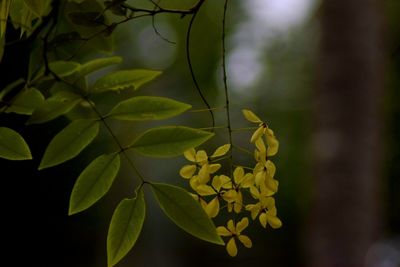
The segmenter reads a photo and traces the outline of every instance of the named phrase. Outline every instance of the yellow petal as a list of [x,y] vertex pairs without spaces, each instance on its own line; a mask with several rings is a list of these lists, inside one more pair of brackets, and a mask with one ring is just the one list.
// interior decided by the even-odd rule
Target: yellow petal
[[218,197],[215,197],[214,199],[209,202],[205,210],[209,217],[212,218],[216,217],[218,215],[220,207]]
[[247,109],[243,109],[242,112],[245,118],[249,121],[255,123],[262,123],[262,122],[259,118],[258,116],[257,116],[251,111]]
[[234,202],[233,204],[233,208],[236,213],[240,213],[242,208],[242,203],[240,202]]
[[225,189],[230,189],[232,188],[232,184],[231,180],[228,176],[224,175],[220,175],[219,177],[220,177],[222,183],[221,187]]
[[211,174],[216,172],[221,168],[221,164],[210,164],[209,167],[209,171]]
[[237,254],[237,247],[235,241],[236,240],[232,237],[228,242],[226,247],[227,251],[230,256],[235,257]]
[[215,151],[211,156],[212,158],[217,157],[219,157],[225,155],[230,149],[231,145],[229,144],[225,144],[225,145],[218,147]]
[[184,178],[189,179],[193,176],[196,171],[196,165],[187,165],[183,166],[180,170],[180,176]]
[[261,171],[263,172],[258,172],[255,177],[255,183],[257,186],[261,186],[259,185],[265,183],[266,175],[265,171]]
[[245,247],[250,248],[252,247],[252,242],[248,236],[244,235],[239,235],[238,238],[242,243]]
[[220,226],[216,228],[217,232],[218,235],[223,236],[232,236],[232,234],[227,228],[223,226]]
[[229,203],[229,201],[227,205],[228,211],[228,212],[232,212],[233,208],[233,203]]
[[257,148],[260,153],[265,152],[266,152],[266,147],[264,142],[262,138],[260,138],[256,140],[255,143],[256,148]]
[[265,213],[261,213],[259,217],[259,220],[261,224],[264,228],[266,228],[267,222],[267,215]]
[[241,230],[242,231],[248,226],[249,222],[248,218],[246,217],[245,216],[242,220],[237,223],[236,228],[236,233],[239,234],[240,234]]
[[210,178],[210,169],[209,164],[204,164],[200,169],[198,174],[199,180],[199,181],[201,184],[205,184],[209,182]]
[[262,135],[263,137],[264,132],[264,128],[265,127],[261,126],[252,134],[252,136],[250,140],[251,143],[253,143],[260,139],[261,139]]
[[192,162],[196,162],[196,157],[195,159],[196,153],[196,152],[194,148],[192,148],[184,152],[184,157],[188,160]]
[[273,162],[269,160],[267,162],[266,160],[265,167],[267,168],[268,174],[271,176],[269,177],[274,177],[276,170],[276,168]]
[[271,191],[276,192],[278,191],[278,181],[272,178],[268,177],[269,178],[265,180],[265,183],[266,187],[270,189]]
[[282,225],[282,224],[281,220],[277,217],[268,216],[268,224],[274,229],[280,228]]
[[255,186],[251,186],[249,189],[250,189],[250,192],[253,198],[258,199],[259,199],[260,194],[258,190]]
[[271,156],[275,155],[278,151],[279,147],[279,143],[277,139],[275,137],[272,130],[271,129],[267,129],[266,136],[266,140],[268,148],[267,152],[267,156]]
[[245,174],[242,180],[241,185],[242,188],[248,188],[253,185],[254,185],[255,179],[254,180],[254,175],[250,173],[246,173],[248,174]]
[[240,184],[243,178],[244,174],[244,170],[243,168],[239,166],[240,167],[236,167],[233,173],[235,183],[238,184]]
[[222,184],[222,180],[221,180],[220,176],[214,176],[214,177],[211,184],[214,189],[219,192],[221,188]]
[[200,198],[199,197],[199,202],[203,209],[205,210],[207,206],[207,203],[204,199]]
[[237,198],[237,192],[234,190],[231,190],[227,191],[222,194],[222,198],[227,202],[230,203],[234,202]]
[[203,165],[206,161],[207,163],[208,157],[205,151],[203,150],[199,150],[196,154],[196,162],[202,165],[202,163]]
[[227,229],[232,233],[236,233],[236,228],[235,228],[233,220],[232,219],[228,221],[227,225]]
[[210,186],[202,184],[200,184],[200,186],[199,184],[195,190],[199,195],[204,196],[215,195],[216,193],[214,189]]
[[269,197],[275,194],[275,192],[270,190],[265,184],[266,183],[261,183],[260,186],[260,195],[263,197]]
[[199,178],[197,175],[193,176],[189,181],[189,183],[192,189],[196,191],[197,187],[200,185]]

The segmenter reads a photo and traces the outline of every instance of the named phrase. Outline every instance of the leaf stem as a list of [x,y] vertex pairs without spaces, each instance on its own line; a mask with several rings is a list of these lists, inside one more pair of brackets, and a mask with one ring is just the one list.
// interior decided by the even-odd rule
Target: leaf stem
[[[227,120],[228,135],[229,139],[229,145],[230,143],[232,147],[233,146],[232,141],[232,132],[230,114],[230,108],[229,97],[227,80],[226,59],[226,43],[225,45],[226,33],[225,29],[226,27],[226,15],[228,4],[228,0],[225,0],[223,12],[222,25],[222,63],[223,75],[223,79],[225,98],[225,104]],[[232,150],[229,151],[230,171],[232,177],[233,171],[233,163]]]

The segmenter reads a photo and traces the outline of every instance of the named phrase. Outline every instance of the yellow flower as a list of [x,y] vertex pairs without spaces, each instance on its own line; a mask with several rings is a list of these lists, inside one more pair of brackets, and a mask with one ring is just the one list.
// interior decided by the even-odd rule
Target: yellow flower
[[277,217],[277,210],[275,206],[275,200],[271,197],[265,200],[262,204],[264,208],[260,214],[259,219],[260,223],[265,229],[267,225],[267,223],[274,229],[281,228],[282,224],[281,220]]
[[261,210],[265,208],[263,204],[267,203],[267,199],[272,196],[275,192],[274,192],[269,189],[263,184],[260,185],[260,190],[259,190],[254,186],[250,187],[250,192],[253,198],[259,201],[255,204],[250,204],[246,205],[246,210],[250,211],[251,212],[251,216],[253,220],[257,217]]
[[234,184],[232,189],[231,190],[226,193],[228,193],[234,197],[233,201],[229,201],[227,206],[229,212],[235,211],[236,213],[240,213],[241,210],[243,205],[243,199],[242,195],[241,188],[248,188],[254,185],[254,178],[253,174],[249,173],[245,174],[244,170],[243,168],[239,166],[240,167],[236,167],[233,173],[234,180]]
[[208,161],[208,157],[206,152],[203,149],[196,152],[197,151],[193,148],[184,152],[184,157],[188,160],[197,164],[202,165]]
[[[207,179],[207,175],[214,173],[220,169],[221,165],[219,164],[209,164],[207,153],[203,149],[196,152],[194,148],[184,151],[184,155],[186,159],[196,164],[184,165],[180,170],[180,176],[186,179],[191,179],[194,175],[199,167],[199,174],[202,180]],[[219,150],[223,152],[223,148],[221,146]]]
[[245,247],[250,248],[252,247],[252,243],[249,237],[245,235],[242,235],[241,232],[248,226],[249,222],[248,223],[248,218],[245,217],[235,225],[233,221],[234,220],[229,220],[227,224],[227,227],[221,226],[217,227],[217,233],[221,236],[227,237],[231,237],[227,244],[226,248],[229,255],[233,257],[237,255],[237,247],[236,245],[235,238],[239,240]]
[[252,192],[253,197],[259,200],[259,203],[246,205],[246,210],[251,211],[251,216],[253,220],[259,215],[259,220],[262,226],[266,229],[267,223],[274,229],[281,228],[282,224],[281,220],[277,216],[277,210],[275,206],[275,201],[273,197],[270,197],[267,191],[264,193],[259,193],[257,189],[253,188],[251,194]]
[[206,206],[202,206],[210,218],[214,218],[218,215],[220,208],[220,204],[219,200],[221,198],[228,202],[236,200],[236,191],[234,196],[225,193],[228,192],[222,189],[232,189],[232,183],[230,178],[224,175],[214,176],[211,184],[212,186],[205,184],[197,185],[196,190],[197,194],[201,196],[215,196]]

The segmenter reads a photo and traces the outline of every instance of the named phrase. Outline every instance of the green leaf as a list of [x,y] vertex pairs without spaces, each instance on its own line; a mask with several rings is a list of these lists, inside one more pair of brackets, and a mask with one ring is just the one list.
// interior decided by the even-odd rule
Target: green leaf
[[145,205],[144,196],[142,190],[139,190],[135,199],[124,199],[117,207],[112,217],[107,238],[107,246],[108,266],[110,267],[116,264],[131,250],[137,240],[143,225],[145,217]]
[[23,160],[32,159],[31,153],[27,144],[21,135],[15,131],[9,128],[5,127],[0,127],[0,157],[11,160]]
[[24,2],[29,8],[36,16],[41,17],[48,14],[50,10],[50,6],[51,0],[24,0]]
[[17,95],[15,99],[11,105],[6,111],[8,113],[13,112],[19,114],[27,115],[31,115],[35,109],[43,104],[44,100],[44,98],[40,91],[34,88],[32,88],[24,91]]
[[160,71],[148,70],[123,70],[119,71],[113,72],[102,77],[96,81],[92,89],[92,92],[96,93],[113,90],[120,90],[128,88],[132,88],[136,90],[141,86],[146,83],[154,79],[162,73]]
[[2,58],[4,54],[5,38],[5,36],[0,36],[0,63],[2,59]]
[[97,135],[99,130],[99,122],[94,120],[77,120],[72,122],[60,132],[52,139],[45,152],[39,167],[39,170],[60,164],[68,160],[73,158],[79,154],[84,148],[90,144]]
[[139,153],[146,156],[159,157],[167,157],[178,156],[188,149],[195,147],[203,143],[212,137],[214,134],[209,132],[182,126],[168,126],[166,127],[160,127],[151,129],[145,132],[134,141],[130,146],[132,148]]
[[1,1],[0,2],[0,38],[4,37],[6,30],[7,21],[9,13],[10,7],[12,0],[3,0]]
[[11,92],[16,88],[25,83],[26,81],[24,79],[20,78],[19,79],[9,84],[3,89],[0,92],[0,100],[3,100],[6,95]]
[[121,63],[123,58],[116,56],[112,57],[102,58],[95,59],[84,64],[82,66],[79,72],[80,75],[83,76],[101,69],[112,65]]
[[85,168],[78,178],[73,188],[70,200],[69,211],[69,215],[71,215],[82,211],[90,207],[107,193],[119,171],[120,165],[120,157],[118,153],[113,153],[106,155],[102,155],[98,157]]
[[220,245],[224,245],[223,241],[217,233],[215,226],[204,210],[194,198],[185,190],[179,187],[166,184],[156,183],[151,183],[154,194],[162,210],[175,224],[190,234],[200,239]]
[[41,106],[34,110],[33,114],[27,122],[27,124],[32,124],[43,123],[54,119],[61,115],[65,114],[74,108],[82,99],[79,95],[70,92],[64,91],[59,91],[54,95],[45,100]]
[[49,63],[49,69],[59,76],[59,77],[63,77],[71,75],[76,72],[78,72],[81,66],[79,63],[71,61],[56,61]]
[[28,37],[32,31],[32,25],[34,20],[38,18],[38,17],[25,2],[25,0],[13,0],[12,3],[10,10],[10,14],[11,20],[15,29],[21,29],[20,38],[22,37],[24,33],[28,33],[27,34]]
[[167,98],[162,97],[141,96],[137,97],[134,97],[121,102],[114,107],[108,115],[113,118],[123,120],[139,121],[146,120],[159,120],[169,118],[180,114],[191,108],[190,105]]

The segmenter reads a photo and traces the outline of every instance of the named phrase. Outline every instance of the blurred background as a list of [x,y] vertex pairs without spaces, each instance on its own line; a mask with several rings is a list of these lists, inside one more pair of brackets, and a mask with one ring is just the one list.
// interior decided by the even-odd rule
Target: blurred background
[[[251,108],[273,129],[280,143],[280,151],[273,160],[277,167],[276,177],[280,184],[275,203],[284,226],[278,230],[264,229],[255,222],[247,233],[253,241],[253,249],[240,248],[237,258],[228,257],[224,247],[214,246],[193,238],[173,225],[162,213],[151,197],[147,197],[147,213],[143,231],[135,247],[117,266],[169,267],[198,266],[241,266],[400,267],[400,79],[400,0],[250,0],[242,1],[230,0],[227,18],[227,67],[234,128],[249,126],[239,112],[244,108]],[[105,150],[112,150],[114,145],[105,131],[81,156],[55,168],[37,171],[40,159],[50,139],[68,123],[68,119],[62,118],[43,125],[23,126],[27,118],[10,114],[0,114],[1,125],[14,128],[26,138],[32,149],[34,160],[29,162],[15,162],[0,160],[3,193],[4,251],[11,258],[12,266],[106,266],[106,236],[112,213],[121,199],[132,196],[137,181],[124,161],[121,173],[108,194],[93,207],[72,217],[67,216],[69,196],[75,180],[86,165]],[[115,31],[115,54],[123,57],[124,63],[115,68],[145,68],[162,70],[164,74],[141,89],[139,94],[165,96],[192,104],[194,109],[205,108],[192,82],[185,57],[185,38],[189,18],[172,15],[158,15],[154,22],[159,34],[155,33],[150,18],[139,19],[122,25]],[[194,70],[200,85],[212,107],[224,107],[221,42],[222,19],[224,0],[206,1],[193,26],[190,48]],[[185,162],[183,157],[159,160],[140,157],[131,153],[149,179],[189,187],[177,174]],[[1,87],[26,74],[30,45],[23,43],[7,47],[1,66]],[[111,123],[123,144],[156,123]],[[162,123],[172,125],[178,123],[194,127],[210,127],[210,120],[208,112],[189,113]],[[216,138],[203,147],[210,152],[228,140],[226,130],[219,129]],[[187,8],[197,1],[170,0],[159,3],[168,7]],[[234,133],[234,143],[246,146],[251,132]],[[240,153],[234,153],[237,164],[252,165],[252,158]],[[226,123],[224,110],[215,110],[217,126]],[[132,4],[148,6],[148,1],[142,0]],[[106,111],[112,103],[106,100],[102,107]],[[98,73],[90,79],[94,80],[103,73]],[[123,93],[118,97],[126,97],[131,93]],[[9,35],[18,35],[9,28]]]

